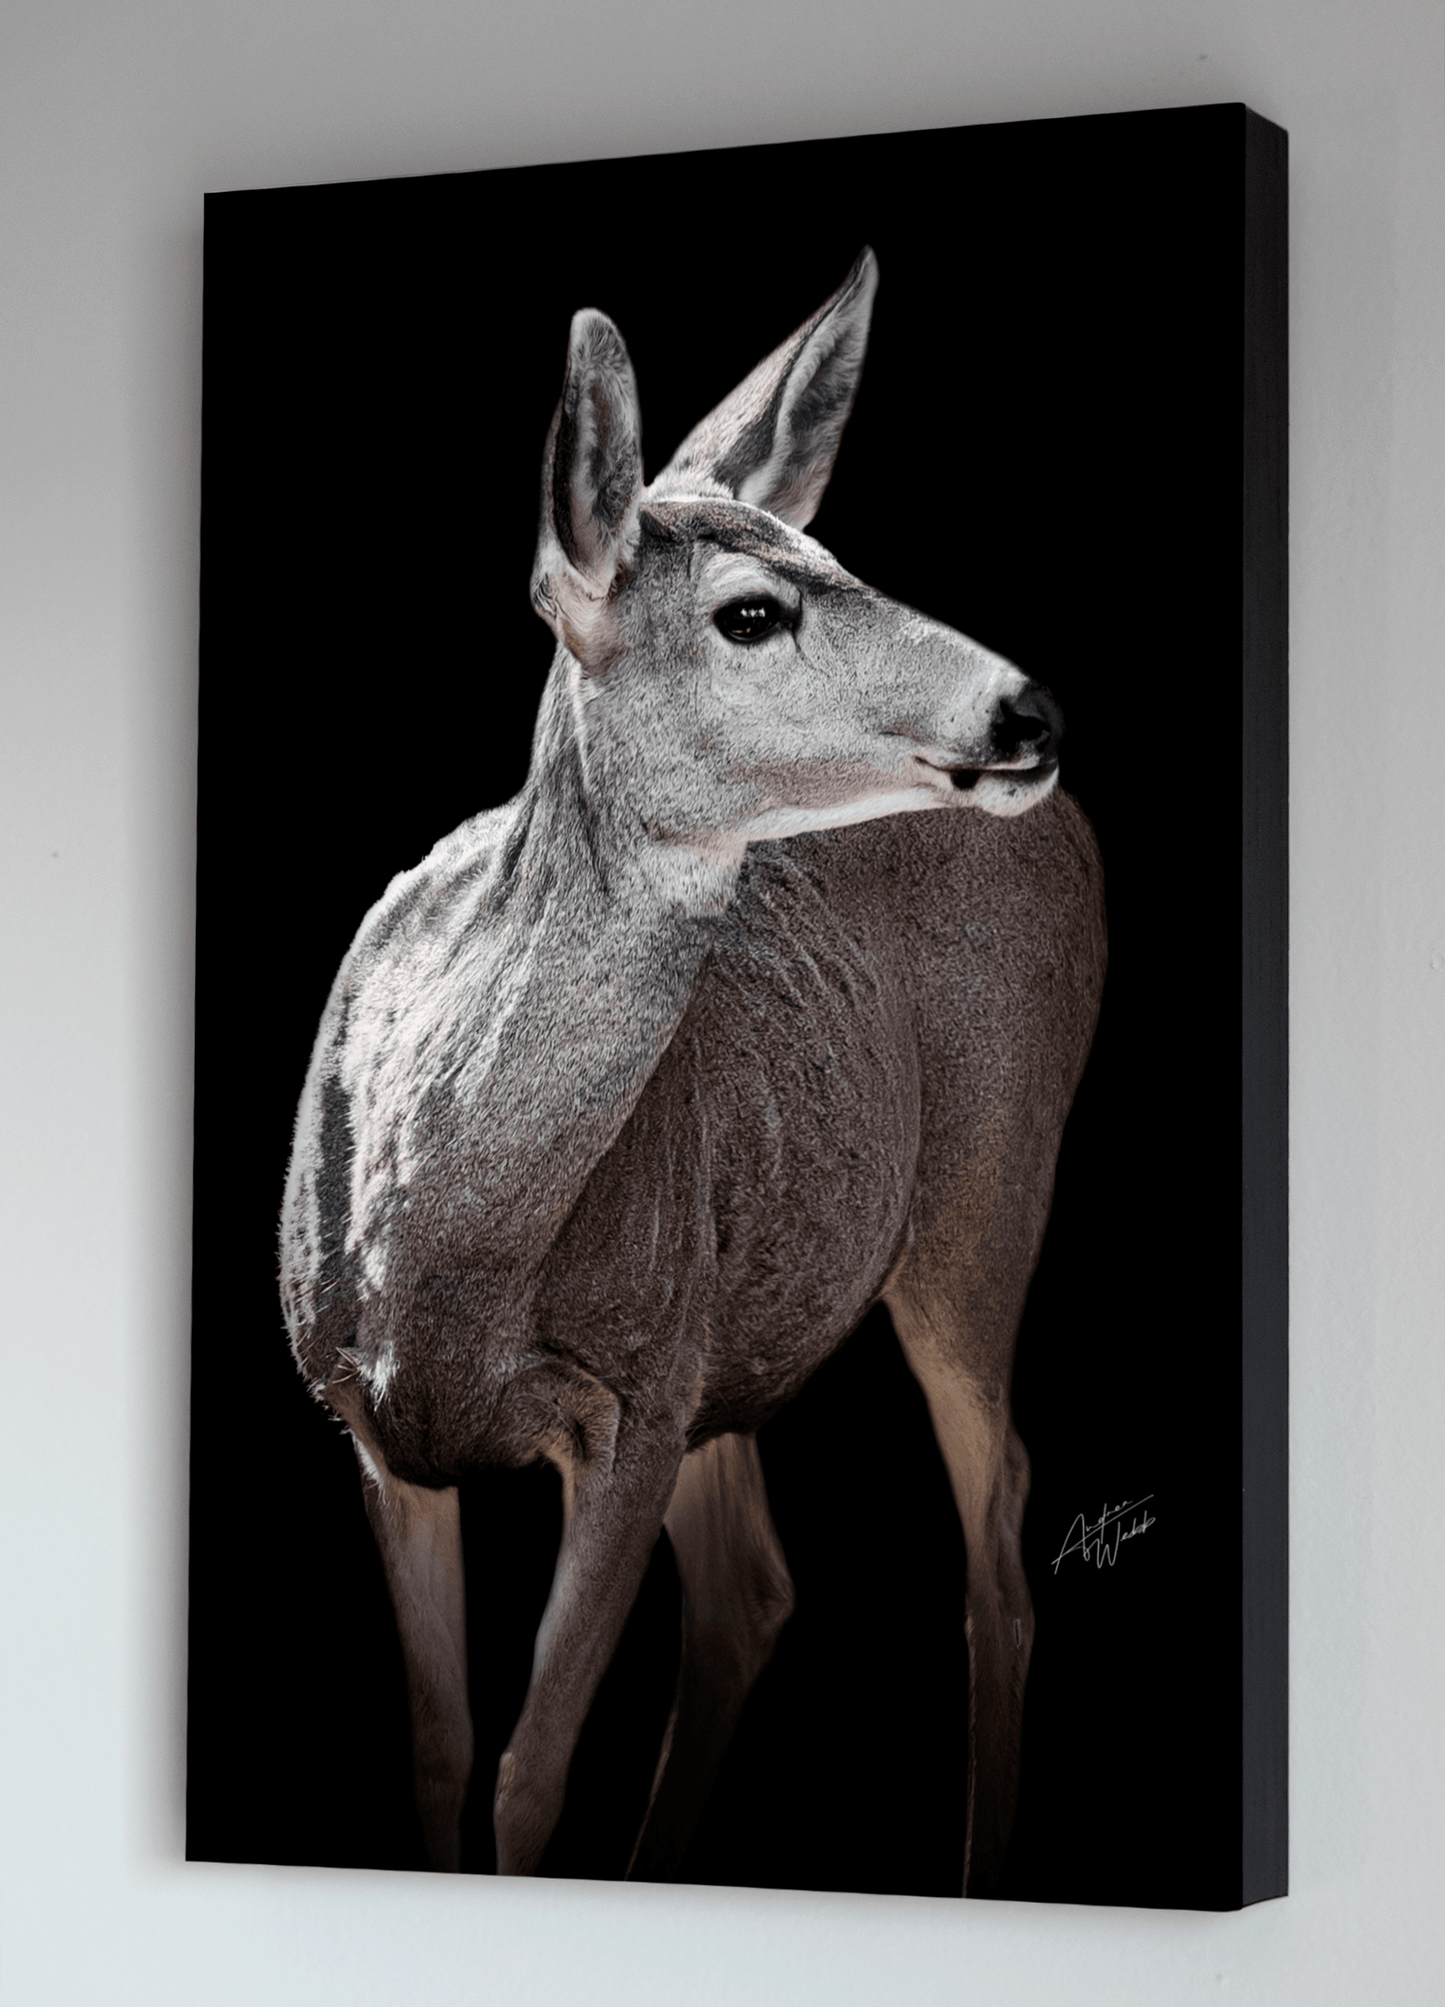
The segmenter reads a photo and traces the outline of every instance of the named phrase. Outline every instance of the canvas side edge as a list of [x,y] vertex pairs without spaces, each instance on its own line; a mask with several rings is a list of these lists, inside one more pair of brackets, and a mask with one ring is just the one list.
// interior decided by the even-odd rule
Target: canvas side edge
[[1287,134],[1248,110],[1244,118],[1243,420],[1243,545],[1242,1196],[1242,1904],[1286,1894],[1288,1877],[1288,279]]

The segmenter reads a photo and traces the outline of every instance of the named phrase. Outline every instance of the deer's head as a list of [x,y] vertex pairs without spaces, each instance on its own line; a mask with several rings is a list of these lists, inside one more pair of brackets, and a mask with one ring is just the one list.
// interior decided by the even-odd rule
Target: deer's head
[[715,855],[740,854],[747,842],[905,811],[961,807],[1012,816],[1039,802],[1056,782],[1061,718],[1048,692],[1003,658],[860,583],[805,533],[826,487],[860,376],[878,267],[865,249],[839,291],[700,424],[649,487],[643,487],[638,399],[632,368],[620,334],[604,315],[589,309],[573,318],[564,390],[547,443],[533,601],[563,646],[557,669],[569,678],[587,788],[627,806],[652,835]]

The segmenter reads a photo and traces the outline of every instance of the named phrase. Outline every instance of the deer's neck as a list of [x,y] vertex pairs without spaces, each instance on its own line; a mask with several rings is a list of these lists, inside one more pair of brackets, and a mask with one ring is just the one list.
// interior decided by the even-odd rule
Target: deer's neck
[[457,1078],[456,1091],[471,1107],[468,1188],[483,1203],[493,1255],[509,1268],[531,1266],[556,1236],[598,1161],[617,1139],[682,1018],[722,913],[736,888],[740,859],[719,862],[650,839],[634,805],[588,786],[569,694],[559,663],[544,695],[528,782],[518,803],[493,912],[485,1020]]

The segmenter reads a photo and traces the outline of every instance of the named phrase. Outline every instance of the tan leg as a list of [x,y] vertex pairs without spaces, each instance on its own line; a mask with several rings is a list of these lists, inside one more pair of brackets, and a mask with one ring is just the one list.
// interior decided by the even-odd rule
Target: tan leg
[[682,1649],[677,1692],[664,1740],[647,1813],[627,1873],[635,1879],[661,1880],[675,1872],[698,1819],[748,1693],[771,1656],[777,1637],[794,1606],[793,1586],[771,1517],[756,1443],[753,1437],[731,1434],[716,1439],[685,1457],[664,1522],[673,1546],[682,1588]]
[[[909,1363],[924,1392],[963,1526],[966,1548],[966,1626],[969,1648],[969,1769],[964,1894],[992,1894],[1011,1829],[1017,1797],[1025,1683],[1033,1639],[1033,1611],[1019,1547],[1029,1483],[1028,1455],[1011,1422],[1007,1379],[969,1369],[966,1347],[949,1335],[950,1312],[930,1316],[902,1291],[888,1295],[894,1323]],[[1007,1324],[1009,1354],[1018,1313],[1010,1304],[992,1305]],[[1013,1287],[1002,1294],[1022,1297]]]
[[586,1715],[630,1613],[654,1547],[681,1460],[681,1446],[669,1453],[656,1444],[629,1446],[625,1441],[589,1463],[573,1461],[560,1449],[555,1458],[563,1467],[565,1524],[558,1564],[536,1641],[532,1677],[521,1715],[499,1766],[494,1811],[498,1874],[519,1875],[535,1873],[563,1806],[568,1770]]
[[474,1739],[468,1704],[464,1582],[458,1493],[455,1487],[433,1490],[400,1481],[386,1467],[376,1450],[354,1436],[368,1515],[380,1551],[402,1645],[411,1710],[415,1793],[429,1859],[435,1869],[455,1872],[460,1866],[459,1824],[471,1772]]

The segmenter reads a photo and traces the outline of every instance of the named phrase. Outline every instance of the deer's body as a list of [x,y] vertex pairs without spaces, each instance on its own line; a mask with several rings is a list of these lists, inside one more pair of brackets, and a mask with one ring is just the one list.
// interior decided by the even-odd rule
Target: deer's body
[[563,1474],[567,1527],[526,1704],[497,1784],[499,1866],[528,1872],[556,1820],[574,1741],[664,1523],[676,1550],[684,1597],[683,1672],[634,1870],[662,1874],[676,1864],[738,1711],[792,1602],[752,1438],[882,1295],[927,1395],[968,1540],[972,1742],[970,1887],[987,1888],[1008,1835],[1032,1617],[1017,1549],[1027,1465],[1007,1412],[1014,1337],[1047,1217],[1059,1138],[1091,1038],[1104,962],[1100,878],[1089,825],[1053,784],[1056,720],[1020,672],[860,586],[796,529],[817,502],[856,381],[873,271],[862,261],[841,294],[703,425],[645,495],[626,426],[631,375],[614,332],[582,317],[549,457],[535,597],[560,639],[523,795],[465,826],[393,886],[365,923],[334,988],[303,1099],[283,1230],[283,1294],[300,1367],[354,1435],[408,1662],[420,1811],[434,1862],[453,1866],[471,1757],[456,1481],[477,1466],[552,1460]]

